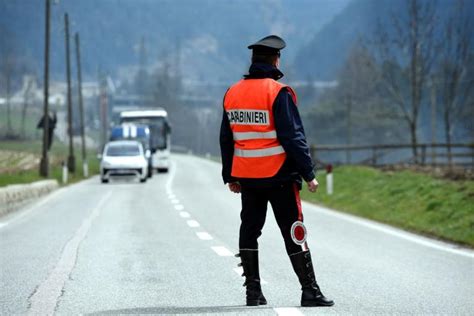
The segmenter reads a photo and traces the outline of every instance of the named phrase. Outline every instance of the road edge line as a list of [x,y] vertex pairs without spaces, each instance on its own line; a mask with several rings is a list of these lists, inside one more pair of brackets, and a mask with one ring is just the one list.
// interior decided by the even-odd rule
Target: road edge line
[[109,199],[112,194],[111,189],[99,202],[89,215],[83,221],[81,225],[74,234],[72,238],[66,243],[61,253],[60,258],[53,269],[48,276],[36,289],[29,299],[28,315],[36,315],[40,314],[47,315],[54,315],[59,299],[62,295],[65,284],[71,273],[76,263],[79,249],[81,243],[85,238],[95,218],[99,216],[103,204]]
[[431,239],[427,237],[418,235],[386,224],[380,223],[369,219],[358,217],[354,215],[343,213],[339,211],[331,209],[327,207],[314,204],[307,202],[302,202],[305,204],[307,209],[312,209],[317,212],[337,218],[356,224],[402,239],[427,247],[471,258],[474,258],[474,251],[466,248],[458,248],[454,245],[437,240]]

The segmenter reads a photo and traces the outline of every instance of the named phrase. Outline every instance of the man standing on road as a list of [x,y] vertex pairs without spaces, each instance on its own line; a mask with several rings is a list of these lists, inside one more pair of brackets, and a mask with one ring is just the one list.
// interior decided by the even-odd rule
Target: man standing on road
[[260,286],[258,251],[258,238],[264,225],[268,202],[270,202],[283,237],[288,255],[302,287],[301,306],[331,306],[335,303],[323,295],[316,281],[310,253],[306,241],[306,230],[304,226],[299,193],[302,186],[302,177],[307,183],[309,191],[316,192],[318,185],[313,171],[314,167],[311,159],[302,124],[296,105],[296,93],[288,86],[276,81],[284,76],[278,69],[281,51],[287,44],[278,36],[270,35],[249,46],[252,51],[252,63],[247,76],[229,88],[224,98],[224,110],[220,134],[220,143],[223,167],[222,172],[223,179],[233,193],[241,193],[242,206],[238,256],[241,258],[245,279],[247,306],[263,305],[267,303]]

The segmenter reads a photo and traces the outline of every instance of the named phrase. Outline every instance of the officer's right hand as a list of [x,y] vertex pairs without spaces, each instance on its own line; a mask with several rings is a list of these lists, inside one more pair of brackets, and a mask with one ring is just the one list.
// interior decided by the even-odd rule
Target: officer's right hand
[[308,189],[308,190],[313,193],[317,191],[319,184],[317,180],[315,179],[312,180],[308,182],[307,181]]
[[229,183],[228,186],[231,192],[236,193],[237,193],[237,194],[241,192],[241,187],[239,183],[237,182],[232,182],[234,183]]

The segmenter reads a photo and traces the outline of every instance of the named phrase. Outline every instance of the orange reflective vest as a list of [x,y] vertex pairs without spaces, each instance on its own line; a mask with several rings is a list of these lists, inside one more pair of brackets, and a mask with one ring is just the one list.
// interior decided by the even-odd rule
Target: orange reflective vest
[[244,79],[232,86],[225,95],[224,108],[228,117],[234,140],[234,152],[231,175],[237,178],[266,178],[274,176],[282,166],[286,158],[286,153],[277,138],[273,114],[273,104],[281,89],[287,88],[296,104],[296,94],[290,87],[269,78],[263,79]]

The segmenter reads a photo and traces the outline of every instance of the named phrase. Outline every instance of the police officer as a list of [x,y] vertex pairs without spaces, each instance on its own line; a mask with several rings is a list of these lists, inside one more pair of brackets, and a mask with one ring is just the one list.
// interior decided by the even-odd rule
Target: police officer
[[268,304],[261,290],[260,282],[257,239],[260,235],[265,221],[268,201],[270,203],[283,237],[288,255],[302,287],[301,306],[331,306],[335,303],[323,295],[316,281],[311,256],[306,241],[306,228],[304,227],[299,192],[302,186],[302,177],[307,184],[309,191],[315,192],[318,186],[303,127],[296,105],[297,97],[292,88],[277,81],[283,77],[283,73],[279,70],[280,52],[286,45],[283,39],[274,35],[270,35],[249,46],[252,51],[252,62],[248,74],[241,80],[229,88],[224,98],[224,110],[220,134],[220,142],[223,168],[222,173],[223,179],[233,193],[241,193],[242,207],[239,240],[239,255],[244,272],[246,291],[246,302],[248,306],[263,305]]
[[[57,122],[57,118],[56,111],[53,111],[52,116],[50,113],[48,116],[48,126],[47,143],[47,147],[49,151],[50,149],[54,139],[53,134],[54,134],[54,130],[56,127]],[[37,129],[40,129],[44,128],[45,120],[45,116],[42,116],[40,120],[37,125]]]

